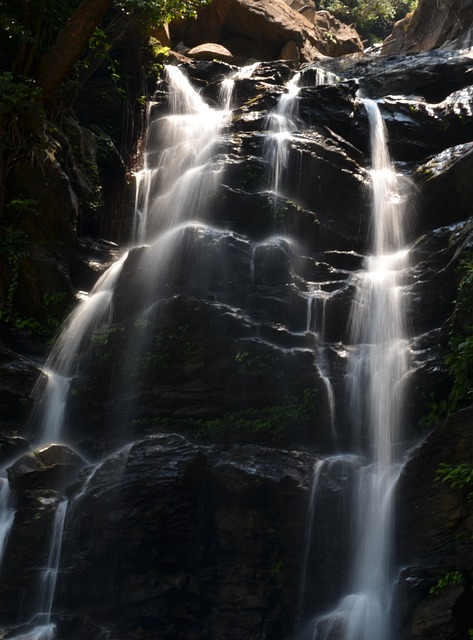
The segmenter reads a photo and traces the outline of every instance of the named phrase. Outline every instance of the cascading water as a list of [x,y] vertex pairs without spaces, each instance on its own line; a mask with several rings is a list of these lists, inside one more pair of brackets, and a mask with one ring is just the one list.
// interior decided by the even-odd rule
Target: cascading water
[[324,343],[325,333],[326,307],[326,303],[330,296],[330,294],[323,290],[319,284],[310,288],[307,297],[307,333],[313,333],[316,344],[314,351],[315,355],[315,362],[326,389],[330,415],[330,424],[332,432],[336,438],[335,425],[335,394],[330,379],[330,374],[325,342]]
[[[212,232],[200,221],[205,219],[210,199],[215,191],[222,166],[218,158],[219,135],[228,118],[228,111],[211,109],[194,90],[185,76],[176,67],[168,67],[167,72],[171,115],[151,120],[145,155],[144,169],[137,175],[137,188],[134,238],[137,248],[148,238],[152,239],[143,258],[143,267],[148,276],[144,285],[146,314],[159,296],[159,288],[177,253],[177,248],[187,228],[200,233]],[[71,382],[80,370],[81,357],[88,352],[93,336],[113,320],[113,292],[129,253],[126,252],[104,273],[88,296],[81,301],[64,326],[43,370],[43,379],[38,382],[35,394],[37,399],[31,419],[37,444],[67,442],[66,415]],[[55,589],[59,566],[65,519],[68,501],[64,500],[57,507],[50,539],[48,559],[41,573],[37,601],[32,619],[23,623],[24,630],[15,640],[50,640],[55,636],[56,628],[51,617]],[[2,480],[0,499],[0,552],[4,547],[14,516],[8,484]],[[82,491],[77,494],[73,507],[76,508],[87,485],[87,479]],[[155,161],[155,147],[160,147],[159,162]],[[143,345],[135,338],[133,347],[137,350]]]
[[[136,175],[136,186],[134,239],[137,247],[150,237],[152,243],[143,260],[143,269],[149,275],[144,285],[147,308],[156,301],[160,284],[163,280],[187,225],[192,221],[205,219],[208,204],[218,182],[221,166],[218,160],[219,133],[228,119],[228,111],[211,109],[194,90],[185,76],[175,67],[167,67],[171,115],[151,120],[144,158],[144,168]],[[44,367],[45,380],[38,383],[36,394],[38,398],[31,422],[36,432],[34,436],[38,444],[67,441],[67,436],[63,432],[71,381],[78,370],[81,354],[86,353],[93,335],[113,319],[113,292],[128,254],[126,251],[101,277],[90,294],[81,303],[69,318]],[[134,351],[140,351],[139,341],[135,338]],[[156,147],[162,149],[156,162]]]
[[[170,114],[150,120],[143,168],[137,175],[135,240],[139,245],[148,239],[156,239],[157,235],[190,221],[205,221],[211,199],[217,186],[222,165],[219,161],[218,152],[221,142],[220,133],[228,122],[229,114],[227,109],[212,109],[196,92],[185,75],[176,67],[166,67]],[[157,158],[156,148],[160,150]],[[154,279],[154,273],[149,277]]]
[[[286,91],[280,96],[276,108],[268,114],[266,126],[268,131],[263,152],[268,166],[269,176],[268,185],[273,195],[276,207],[278,198],[281,194],[283,183],[289,160],[289,143],[298,128],[298,96],[301,89],[300,82],[302,73],[296,73],[286,84]],[[320,68],[316,68],[314,80],[315,86],[335,83],[338,79],[336,75]]]
[[241,80],[250,78],[259,65],[259,61],[250,65],[245,66],[233,73],[222,81],[219,96],[219,102],[223,110],[228,110],[232,108],[232,98],[236,80]]
[[32,628],[17,635],[11,640],[53,640],[56,635],[56,627],[51,619],[53,603],[59,567],[65,520],[67,511],[68,500],[64,500],[58,504],[55,513],[49,547],[49,551],[46,564],[41,573],[36,604],[31,622]]
[[297,119],[297,96],[300,90],[298,83],[301,75],[297,72],[286,85],[287,91],[280,96],[276,109],[269,114],[267,126],[268,132],[265,144],[265,149],[264,154],[267,160],[269,171],[269,187],[274,194],[275,204],[280,193],[282,180],[287,167],[288,157],[288,143],[290,140],[293,132],[297,131],[296,117]]
[[15,509],[13,505],[13,496],[9,486],[8,480],[6,478],[0,477],[0,571],[1,569],[3,557],[13,521],[15,513]]
[[67,438],[63,431],[71,380],[77,371],[80,354],[86,350],[91,337],[97,328],[107,323],[111,319],[113,291],[127,254],[125,253],[101,277],[89,295],[82,301],[71,315],[60,334],[43,369],[46,381],[40,379],[34,392],[37,402],[31,421],[35,430],[34,437],[38,445],[57,442],[64,442]]
[[309,625],[306,637],[316,640],[388,640],[390,636],[390,597],[393,575],[390,563],[392,541],[393,495],[400,468],[398,456],[404,413],[405,380],[408,368],[404,307],[400,282],[403,271],[407,266],[407,256],[403,236],[402,203],[397,180],[388,155],[383,121],[376,103],[370,100],[363,100],[371,128],[372,169],[372,204],[373,254],[365,260],[365,270],[356,275],[356,294],[352,306],[350,322],[352,342],[347,375],[349,404],[348,418],[352,450],[366,461],[360,467],[353,497],[352,516],[353,544],[348,592],[335,609],[318,618]]
[[[353,501],[354,541],[348,594],[333,611],[314,620],[306,637],[319,640],[389,640],[390,552],[391,543],[392,497],[399,470],[397,459],[404,379],[407,368],[400,275],[406,263],[396,179],[387,154],[382,122],[376,104],[365,100],[373,132],[373,255],[366,259],[366,270],[356,275],[356,295],[351,316],[352,346],[348,348],[350,365],[347,372],[350,416],[355,419],[350,426],[353,454],[334,456],[316,463],[304,553],[307,562],[314,535],[312,526],[322,475],[346,467],[357,480]],[[221,98],[223,109],[210,108],[176,67],[166,69],[170,114],[154,116],[155,105],[151,103],[143,170],[137,176],[134,246],[143,278],[140,291],[143,323],[147,325],[159,302],[187,233],[196,237],[221,237],[226,233],[205,224],[224,164],[221,154],[222,134],[228,122],[234,79],[230,79]],[[46,365],[47,386],[39,405],[40,443],[68,440],[64,425],[71,379],[78,373],[81,354],[87,351],[91,336],[111,321],[115,288],[128,254],[124,255],[105,275],[69,319]],[[274,113],[270,116],[266,160],[272,171],[270,187],[276,198],[281,195],[288,144],[296,127],[299,75],[291,80]],[[40,590],[33,630],[22,637],[28,640],[49,640],[54,633],[51,615],[67,501],[57,507],[49,555]],[[316,365],[327,388],[332,426],[334,422],[334,398],[324,346],[325,303],[327,296],[317,283],[310,284],[299,296],[308,300],[306,332],[314,335]],[[279,246],[288,256],[293,243],[287,238],[276,236],[262,242],[246,243],[253,247],[252,275],[257,251]],[[130,339],[135,354],[144,348],[147,338],[137,333]],[[76,496],[76,508],[94,474],[94,469]],[[302,580],[302,594],[310,567],[306,566]],[[320,83],[332,80],[322,75]],[[122,383],[132,386],[129,378]]]

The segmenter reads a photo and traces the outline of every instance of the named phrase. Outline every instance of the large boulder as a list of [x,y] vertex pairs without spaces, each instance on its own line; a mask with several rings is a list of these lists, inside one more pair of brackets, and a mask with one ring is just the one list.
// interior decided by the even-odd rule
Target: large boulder
[[414,53],[436,49],[443,45],[449,48],[464,48],[470,46],[473,27],[473,6],[470,0],[438,0],[434,2],[430,0],[419,0],[416,10],[410,13],[402,20],[395,24],[391,35],[384,41],[381,51],[382,55]]
[[84,460],[75,452],[65,445],[57,444],[52,444],[32,452],[28,452],[16,460],[7,470],[11,488],[20,495],[27,491],[43,489],[58,491],[62,490],[68,484],[77,478],[81,469],[85,464]]
[[[312,19],[306,18],[304,14],[293,9],[283,0],[215,0],[208,6],[203,8],[195,21],[180,21],[171,24],[171,34],[173,41],[182,40],[188,46],[194,47],[206,42],[224,43],[226,47],[241,58],[278,59],[290,42],[296,44],[301,62],[309,62],[321,58],[325,55],[340,55],[362,50],[362,43],[352,31],[348,37],[348,27],[331,19],[326,15],[317,15]],[[238,50],[233,51],[231,37],[245,38],[248,48],[245,56],[240,43],[234,43]]]
[[310,11],[303,11],[302,15],[318,27],[324,30],[328,48],[328,55],[335,57],[342,56],[363,51],[363,43],[358,33],[355,28],[342,22],[327,11],[317,11],[313,13]]

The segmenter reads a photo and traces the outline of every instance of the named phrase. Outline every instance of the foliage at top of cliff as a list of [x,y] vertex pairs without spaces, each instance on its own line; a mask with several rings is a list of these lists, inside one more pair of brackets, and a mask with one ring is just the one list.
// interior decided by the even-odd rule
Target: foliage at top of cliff
[[362,37],[370,42],[383,39],[390,33],[394,23],[402,18],[417,6],[417,0],[319,0],[319,9],[328,10],[342,21],[353,25]]
[[[61,0],[47,3],[35,0],[28,2],[17,2],[4,6],[5,2],[0,2],[0,29],[4,35],[0,49],[0,69],[11,71],[16,74],[34,74],[37,63],[41,56],[53,47],[58,35],[77,10],[81,9],[84,16],[88,15],[93,16],[93,8],[97,4],[95,0]],[[106,15],[103,21],[97,21],[94,27],[104,27],[117,20],[124,17],[129,21],[142,26],[160,25],[166,21],[181,16],[196,16],[197,8],[209,0],[102,0],[102,4],[106,10]]]

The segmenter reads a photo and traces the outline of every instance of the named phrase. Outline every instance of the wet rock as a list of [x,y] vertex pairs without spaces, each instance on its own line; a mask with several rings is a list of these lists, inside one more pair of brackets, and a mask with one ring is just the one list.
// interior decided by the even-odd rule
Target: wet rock
[[470,204],[472,195],[472,190],[470,177],[473,165],[473,143],[468,142],[463,144],[448,148],[418,167],[414,175],[415,182],[422,194],[419,200],[419,220],[421,228],[441,226],[456,223],[469,217],[471,212]]
[[[448,482],[442,482],[438,473],[441,464],[459,465],[471,463],[471,433],[473,414],[471,408],[453,414],[434,429],[421,444],[412,451],[401,476],[398,492],[398,564],[411,569],[401,579],[401,590],[410,584],[405,614],[400,621],[401,637],[406,640],[436,636],[458,638],[471,626],[471,594],[466,580],[473,560],[470,538],[473,530],[473,522],[467,496],[468,490],[450,486]],[[458,575],[456,585],[447,576]],[[436,584],[439,588],[435,597]]]
[[[470,116],[471,109],[470,105],[473,87],[468,87],[450,95],[443,101],[437,104],[431,104],[415,98],[389,97],[378,100],[378,104],[388,131],[393,157],[399,160],[420,160],[425,157],[455,145],[473,135],[473,129]],[[357,110],[355,124],[359,133],[367,126],[361,121],[365,118],[363,110]],[[430,136],[423,135],[428,131]]]
[[43,489],[61,490],[77,478],[81,468],[85,466],[85,462],[76,452],[64,445],[53,444],[41,449],[27,453],[14,462],[7,470],[10,484],[12,490],[21,494],[28,491]]
[[31,408],[30,396],[39,374],[39,369],[31,360],[19,355],[0,342],[0,424],[2,428],[8,431],[14,427],[18,427],[25,422]]
[[[416,336],[426,331],[442,326],[453,312],[453,301],[448,302],[448,291],[452,285],[456,288],[459,283],[458,267],[463,254],[463,248],[471,233],[471,226],[468,222],[446,227],[440,227],[420,237],[413,246],[411,256],[411,266],[407,275],[407,285],[406,289],[407,303],[413,318],[413,329]],[[432,291],[440,292],[438,296],[432,297]]]
[[0,615],[3,626],[23,622],[37,611],[38,595],[38,585],[49,555],[52,529],[55,514],[62,497],[58,492],[46,489],[23,492],[21,501],[17,506],[13,525],[8,538],[6,550],[2,565],[2,579],[0,585]]
[[355,54],[341,58],[321,61],[318,65],[346,80],[355,79],[366,97],[374,99],[389,95],[421,97],[432,104],[440,102],[453,92],[471,84],[470,78],[473,65],[473,59],[465,52],[454,53],[438,50],[427,54],[421,53],[415,55],[378,57],[367,54]]
[[[70,523],[63,546],[63,567],[57,589],[57,607],[69,612],[59,623],[60,631],[75,639],[82,636],[85,626],[93,630],[90,637],[100,637],[99,625],[120,635],[127,629],[139,627],[143,638],[155,638],[158,631],[162,637],[186,638],[190,635],[203,636],[212,630],[229,638],[260,638],[263,628],[272,633],[291,633],[288,612],[294,610],[299,577],[294,551],[303,533],[296,524],[297,516],[304,512],[307,496],[307,473],[312,463],[310,457],[297,453],[258,447],[206,448],[197,446],[176,435],[159,435],[133,445],[130,450],[119,455],[122,466],[110,475],[112,483],[107,482],[99,467],[89,479],[71,512]],[[122,600],[131,604],[126,609],[119,605]],[[94,536],[94,546],[89,543],[91,531]],[[120,485],[112,480],[121,476]]]
[[[93,353],[93,367],[85,369],[83,378],[75,381],[68,427],[74,438],[92,436],[100,423],[102,436],[123,442],[131,431],[136,434],[149,432],[173,424],[184,432],[208,439],[268,441],[313,440],[320,446],[329,446],[330,437],[324,387],[314,366],[309,339],[298,334],[289,324],[293,318],[304,318],[304,330],[307,302],[296,295],[286,300],[274,298],[269,285],[262,285],[261,294],[248,302],[252,316],[244,315],[240,310],[228,306],[185,298],[176,298],[160,305],[157,323],[139,352],[130,348],[140,340],[138,323],[133,327],[110,327],[105,340],[97,340]],[[91,419],[87,428],[74,418],[76,404],[81,407],[84,397],[88,398]],[[108,401],[108,392],[122,389],[121,395],[111,407]],[[121,361],[122,373],[114,372],[114,362]],[[132,409],[134,420],[131,425],[125,421]],[[272,316],[272,323],[265,321],[269,312]],[[314,400],[309,402],[309,396],[316,393]]]

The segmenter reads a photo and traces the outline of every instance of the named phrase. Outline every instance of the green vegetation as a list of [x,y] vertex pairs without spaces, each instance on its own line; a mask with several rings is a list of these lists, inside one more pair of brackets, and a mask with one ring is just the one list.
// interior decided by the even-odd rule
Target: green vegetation
[[461,463],[463,464],[451,464],[441,463],[437,472],[437,476],[441,481],[446,483],[453,488],[467,488],[468,492],[467,496],[468,500],[473,501],[473,464]]
[[429,426],[443,419],[449,414],[472,404],[473,400],[473,253],[471,253],[461,261],[459,268],[460,274],[460,281],[458,289],[458,294],[450,327],[450,334],[448,350],[445,360],[452,382],[451,389],[447,397],[442,399],[432,398],[429,406],[431,411],[422,421],[421,427]]
[[187,430],[198,440],[217,440],[235,437],[274,443],[279,443],[289,432],[293,427],[310,427],[316,411],[316,406],[315,402],[316,394],[314,390],[306,389],[302,397],[287,396],[281,404],[255,408],[249,408],[233,412],[226,412],[218,417],[205,419],[197,418],[176,418],[158,417],[151,419],[139,419],[134,421],[134,427],[147,426],[164,430],[169,429],[174,430],[178,427],[183,427]]
[[115,0],[115,7],[119,10],[128,15],[133,15],[137,19],[147,26],[151,24],[160,25],[177,17],[182,16],[195,17],[200,6],[209,2],[211,0]]
[[317,8],[329,11],[342,21],[353,25],[364,39],[370,44],[383,39],[391,32],[394,22],[402,18],[417,6],[417,0],[319,0]]
[[[149,41],[154,28],[169,19],[184,15],[195,16],[197,9],[208,0],[53,0],[2,1],[0,15],[0,173],[0,323],[9,332],[43,336],[46,340],[62,321],[67,293],[46,290],[34,273],[34,259],[39,243],[42,251],[54,259],[62,255],[61,240],[48,233],[52,209],[48,203],[35,201],[38,190],[30,186],[39,181],[49,165],[59,163],[67,175],[72,159],[81,177],[82,196],[79,225],[84,233],[102,232],[102,215],[106,198],[105,183],[109,174],[132,153],[131,140],[137,134],[132,129],[145,105],[145,66],[155,74],[159,74],[168,51],[156,40]],[[94,135],[97,141],[97,158],[83,152],[85,138],[80,138],[80,125],[93,113]],[[31,300],[19,295],[19,288],[33,283]],[[89,90],[91,80],[99,78],[98,89]]]
[[[124,74],[116,57],[111,52],[118,47],[126,30],[118,24],[126,24],[139,32],[142,46],[148,47],[149,30],[167,20],[181,16],[195,16],[198,8],[209,0],[94,0],[58,0],[54,2],[45,2],[41,0],[31,0],[27,2],[2,3],[0,15],[0,28],[4,35],[0,49],[0,143],[7,134],[16,143],[22,142],[22,131],[36,121],[36,129],[42,133],[41,119],[45,118],[40,99],[52,99],[55,104],[60,94],[59,88],[62,84],[72,81],[79,85],[87,80],[92,72],[101,64],[107,67],[109,75],[119,91],[123,91],[122,82]],[[72,27],[75,19],[80,28]]]
[[465,579],[464,575],[460,572],[456,570],[453,570],[448,572],[437,581],[437,583],[430,588],[429,593],[436,596],[439,595],[440,591],[451,585],[457,585],[465,583]]

